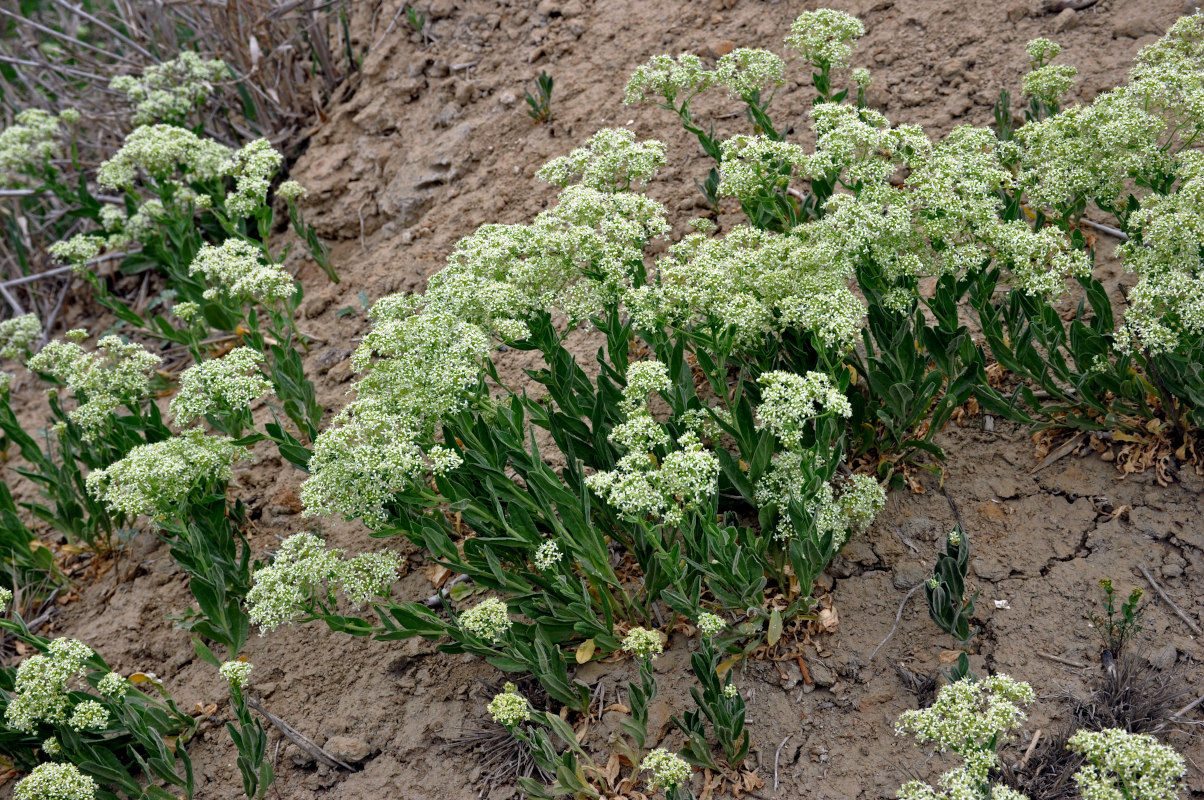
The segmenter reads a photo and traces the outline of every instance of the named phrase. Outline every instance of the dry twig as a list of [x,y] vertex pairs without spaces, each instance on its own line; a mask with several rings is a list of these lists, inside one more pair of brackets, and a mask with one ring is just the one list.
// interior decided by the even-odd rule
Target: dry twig
[[1204,631],[1191,619],[1187,615],[1179,606],[1175,604],[1159,584],[1155,580],[1148,569],[1144,564],[1139,564],[1138,567],[1146,579],[1159,595],[1171,608],[1188,626],[1196,635],[1204,635]]
[[249,695],[246,699],[249,706],[260,714],[302,750],[317,760],[331,767],[340,767],[349,771],[356,772],[355,768],[336,758],[305,736],[297,731],[285,721],[265,709],[260,701]]

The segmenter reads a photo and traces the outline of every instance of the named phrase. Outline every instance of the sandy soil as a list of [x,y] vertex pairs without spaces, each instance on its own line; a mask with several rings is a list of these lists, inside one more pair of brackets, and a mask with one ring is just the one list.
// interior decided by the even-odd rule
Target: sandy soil
[[[345,359],[368,326],[364,309],[385,293],[420,289],[458,240],[483,222],[525,222],[551,201],[555,191],[533,179],[537,168],[606,125],[624,125],[669,144],[669,164],[650,190],[681,224],[704,210],[692,182],[709,168],[697,145],[659,109],[622,107],[622,88],[631,71],[653,53],[692,51],[710,59],[734,46],[779,47],[792,19],[816,2],[740,0],[495,0],[424,1],[433,42],[425,47],[392,2],[357,19],[359,37],[373,43],[357,93],[323,123],[291,175],[310,188],[305,214],[330,243],[344,282],[330,286],[312,264],[296,263],[308,290],[300,326],[326,341],[308,357],[322,402],[337,408],[353,375]],[[824,577],[819,594],[840,620],[833,630],[746,666],[738,681],[747,698],[761,798],[886,798],[908,777],[935,778],[944,764],[892,735],[894,718],[918,703],[891,665],[934,676],[950,643],[929,620],[919,592],[903,609],[899,630],[871,664],[869,655],[890,629],[903,596],[927,575],[943,536],[959,514],[976,547],[972,579],[979,595],[976,668],[1004,671],[1032,683],[1039,693],[1026,736],[1067,714],[1055,694],[1078,687],[1098,669],[1098,641],[1085,618],[1100,578],[1145,586],[1137,565],[1146,564],[1186,615],[1204,620],[1203,479],[1185,470],[1179,483],[1163,489],[1148,475],[1121,476],[1095,455],[1071,455],[1040,471],[1027,430],[968,417],[939,438],[949,455],[943,491],[930,479],[923,494],[894,493],[874,528],[849,544]],[[275,796],[290,800],[374,798],[510,798],[513,788],[485,785],[477,752],[445,748],[445,740],[480,716],[500,674],[476,658],[440,654],[424,641],[373,644],[308,624],[251,639],[245,653],[256,666],[255,686],[269,709],[358,768],[354,774],[312,766],[287,740],[278,748]],[[871,68],[875,81],[870,100],[896,122],[922,123],[934,136],[963,123],[987,124],[1000,88],[1018,93],[1026,40],[1049,35],[1066,46],[1062,60],[1080,68],[1079,97],[1086,100],[1121,81],[1136,50],[1154,40],[1184,8],[1173,0],[1113,0],[1089,10],[1042,16],[1021,0],[983,3],[954,0],[830,2],[863,18],[868,31],[853,61]],[[186,582],[151,535],[135,541],[127,563],[80,591],[81,599],[64,607],[53,633],[83,637],[119,669],[155,671],[184,706],[219,704],[190,748],[197,770],[197,798],[225,800],[242,794],[231,745],[221,723],[229,714],[220,680],[168,618],[190,602]],[[266,455],[238,472],[236,488],[252,509],[256,550],[271,550],[284,535],[313,529],[352,553],[381,546],[360,525],[302,518],[296,488],[303,476]],[[1153,664],[1199,682],[1200,643],[1180,618],[1155,598],[1148,604],[1145,640]],[[667,715],[688,708],[690,641],[677,637],[657,664],[661,683],[650,745],[678,746]],[[536,126],[524,113],[523,91],[542,68],[555,78],[552,123]],[[774,101],[775,120],[793,120],[803,140],[811,95],[798,72]],[[393,596],[416,600],[431,594],[422,556],[400,542],[388,542],[409,554]],[[716,96],[697,108],[724,133],[741,130],[726,101]],[[1204,748],[1176,740],[1193,761],[1187,775],[1194,794],[1204,793]],[[578,677],[622,684],[630,664],[588,664]],[[591,727],[585,743],[605,760],[606,740],[617,724],[606,716]],[[815,682],[803,682],[795,650]]]

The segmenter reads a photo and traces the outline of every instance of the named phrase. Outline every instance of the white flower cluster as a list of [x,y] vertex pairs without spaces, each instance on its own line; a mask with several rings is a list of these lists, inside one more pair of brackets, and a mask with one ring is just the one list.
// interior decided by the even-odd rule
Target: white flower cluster
[[253,669],[253,664],[245,660],[225,661],[219,668],[219,673],[227,682],[231,687],[240,689],[245,686]]
[[634,133],[626,129],[601,129],[580,148],[574,150],[568,155],[554,159],[543,166],[537,174],[541,179],[564,188],[576,182],[600,192],[624,191],[646,185],[665,163],[665,145],[655,140],[637,142]]
[[187,325],[191,325],[203,317],[203,313],[202,308],[199,303],[188,301],[174,303],[170,312]]
[[264,263],[262,250],[251,242],[236,238],[230,238],[218,245],[203,244],[189,267],[190,274],[201,273],[214,285],[204,291],[205,299],[216,299],[224,295],[242,299],[252,299],[266,306],[292,298],[297,289],[295,279],[278,264]]
[[13,693],[5,712],[5,721],[11,728],[35,735],[39,724],[59,725],[68,724],[77,730],[102,728],[108,723],[108,712],[96,701],[84,701],[73,708],[69,695],[71,681],[81,677],[87,661],[94,653],[88,646],[74,639],[60,638],[52,641],[46,653],[29,656],[21,663],[16,672]]
[[1134,734],[1118,728],[1098,732],[1079,730],[1068,741],[1069,748],[1083,755],[1088,763],[1073,776],[1083,800],[1174,800],[1179,797],[1179,783],[1185,772],[1185,760],[1173,748],[1160,744],[1152,735]]
[[1181,156],[1183,178],[1176,193],[1165,195],[1150,195],[1129,218],[1130,229],[1135,235],[1116,249],[1127,267],[1139,275],[1138,281],[1129,294],[1124,324],[1116,337],[1122,348],[1144,348],[1156,354],[1174,350],[1185,336],[1190,337],[1204,333],[1204,282],[1199,253],[1199,236],[1204,235],[1204,155],[1184,152]]
[[537,549],[534,558],[534,563],[537,568],[541,570],[550,570],[564,557],[556,540],[545,540]]
[[626,85],[624,103],[630,105],[662,98],[669,107],[679,103],[686,106],[695,95],[715,84],[716,78],[714,72],[708,70],[697,55],[685,53],[675,59],[666,55],[653,56],[647,63],[637,68]]
[[68,724],[72,729],[79,731],[101,729],[108,725],[109,715],[107,710],[100,702],[93,700],[89,700],[78,703],[74,708]]
[[27,362],[31,371],[45,373],[67,384],[79,405],[68,415],[80,428],[86,439],[95,438],[109,423],[109,416],[122,404],[137,403],[148,395],[151,370],[161,361],[159,357],[147,352],[141,345],[124,342],[114,334],[103,337],[97,342],[97,352],[89,353],[78,343],[88,336],[85,330],[74,330],[67,333],[67,341],[50,342]]
[[35,314],[27,314],[6,319],[0,322],[0,359],[22,359],[27,356],[32,346],[41,333],[42,327],[41,322]]
[[497,642],[513,626],[508,614],[508,609],[505,602],[496,598],[489,598],[459,615],[458,622],[461,628],[476,636],[491,642]]
[[236,184],[234,190],[227,195],[225,201],[226,209],[235,217],[246,217],[252,215],[257,209],[265,204],[270,182],[283,160],[282,155],[274,149],[268,140],[262,138],[251,142],[232,154],[228,168],[228,174],[235,179]]
[[919,743],[933,743],[938,751],[952,750],[962,758],[964,766],[941,775],[939,783],[946,791],[937,792],[923,782],[913,781],[901,787],[898,796],[910,800],[970,800],[981,797],[1017,798],[1021,796],[999,785],[991,786],[988,774],[998,763],[997,749],[1011,732],[1018,728],[1026,717],[1020,707],[1032,703],[1035,696],[1031,686],[1001,674],[977,680],[965,678],[942,688],[931,708],[904,712],[897,721],[896,735],[914,734]]
[[340,514],[348,518],[362,517],[369,526],[383,525],[387,519],[386,507],[394,496],[419,481],[428,471],[437,474],[453,469],[460,464],[460,457],[452,450],[436,445],[424,452],[419,443],[419,421],[410,415],[390,412],[384,402],[361,397],[349,404],[315,440],[309,466],[311,475],[302,485],[300,495],[309,517],[321,513]]
[[863,531],[874,521],[885,505],[885,490],[870,476],[854,475],[839,482],[839,497],[832,484],[817,482],[816,474],[820,456],[809,450],[794,449],[774,455],[769,469],[756,484],[754,499],[759,507],[774,505],[779,511],[779,520],[774,536],[781,541],[793,538],[797,533],[787,512],[790,503],[797,501],[802,503],[804,510],[816,520],[816,536],[831,534],[837,548],[842,545],[852,533]]
[[663,748],[658,748],[649,752],[640,762],[640,771],[648,771],[653,773],[647,782],[652,789],[670,788],[675,787],[689,780],[692,773],[691,767],[685,760]]
[[713,238],[701,233],[691,234],[669,248],[669,253],[657,262],[655,282],[626,294],[624,303],[642,327],[716,325],[733,327],[740,345],[760,344],[769,333],[795,328],[810,332],[833,350],[843,350],[855,344],[864,312],[861,302],[849,289],[852,265],[834,244],[812,234],[819,230],[805,225],[783,236],[747,226],[736,226],[723,238]]
[[[598,472],[585,478],[586,485],[611,505],[627,515],[652,517],[668,525],[681,525],[687,512],[707,503],[716,492],[720,467],[716,456],[705,448],[695,434],[689,433],[679,437],[677,443],[681,449],[670,451],[658,467],[651,451],[652,442],[645,439],[643,448],[634,439],[626,442],[634,447],[618,461],[615,470]],[[615,428],[611,435],[612,442],[622,443],[620,435],[628,431],[633,423],[648,422],[663,436],[663,429],[649,416],[641,415]]]
[[98,787],[92,778],[81,773],[74,764],[48,762],[38,766],[25,778],[18,783],[13,793],[13,800],[93,800]]
[[110,510],[132,517],[144,514],[154,519],[172,514],[196,487],[210,483],[229,480],[233,463],[249,457],[247,450],[236,445],[231,438],[207,435],[194,427],[168,439],[135,447],[123,458],[103,469],[93,471],[86,477],[86,488],[93,497],[105,503]]
[[727,625],[726,621],[718,615],[708,612],[704,612],[699,617],[697,621],[697,626],[700,634],[705,638],[709,638],[713,637],[723,630]]
[[[122,206],[108,204],[101,207],[100,214],[100,223],[107,235],[104,241],[106,249],[113,250],[129,246],[135,242],[147,242],[158,230],[160,220],[168,213],[162,201],[156,197],[141,204],[134,214],[127,216]],[[184,199],[182,187],[177,189],[177,199]]]
[[1071,65],[1050,64],[1033,70],[1025,75],[1022,80],[1022,92],[1024,96],[1036,99],[1047,107],[1056,108],[1060,104],[1061,98],[1073,89],[1078,69]]
[[666,365],[657,361],[642,361],[629,366],[622,408],[627,418],[612,429],[608,439],[627,451],[613,470],[598,472],[585,478],[586,485],[608,503],[628,515],[653,517],[669,525],[679,525],[684,521],[686,512],[706,503],[716,491],[720,467],[716,456],[704,447],[697,433],[689,432],[677,438],[678,449],[670,451],[658,466],[654,450],[668,445],[671,439],[663,427],[654,419],[647,405],[651,392],[667,390],[670,386]]
[[[1032,204],[1064,213],[1092,200],[1105,210],[1128,214],[1129,240],[1117,248],[1126,268],[1138,276],[1117,340],[1122,349],[1148,349],[1155,354],[1177,348],[1185,335],[1197,335],[1204,330],[1204,295],[1198,246],[1204,200],[1204,159],[1194,147],[1204,129],[1204,14],[1181,18],[1161,40],[1141,50],[1127,84],[1097,97],[1090,106],[1076,106],[1017,132],[1020,181]],[[1141,208],[1129,214],[1124,208],[1135,193]],[[1140,187],[1159,187],[1141,195]]]
[[[621,300],[643,268],[644,247],[649,238],[668,232],[663,207],[643,195],[609,187],[605,192],[579,183],[565,187],[556,206],[540,214],[531,225],[487,225],[457,244],[446,268],[431,278],[424,296],[389,296],[378,301],[371,312],[375,325],[351,358],[353,367],[368,372],[354,385],[356,396],[315,443],[310,477],[301,490],[308,513],[338,513],[380,525],[392,496],[430,472],[455,468],[460,460],[450,449],[425,444],[444,419],[460,410],[479,393],[481,370],[495,339],[522,339],[530,334],[526,322],[533,314],[561,310],[574,321],[586,320]],[[614,135],[596,139],[567,165],[552,170],[563,177],[577,170],[602,184],[643,180],[659,157],[660,147]]]
[[23,176],[40,173],[61,150],[59,139],[61,121],[68,121],[66,112],[58,117],[40,109],[26,109],[17,115],[14,124],[0,132],[0,184],[15,184],[21,182]]
[[0,612],[3,612],[7,608],[8,604],[12,601],[13,595],[12,591],[4,587],[0,587]]
[[106,246],[106,239],[99,236],[87,234],[77,234],[69,239],[54,243],[47,248],[48,253],[59,263],[70,264],[76,274],[83,274],[86,268],[86,262],[98,255],[102,248]]
[[97,171],[97,180],[103,186],[113,189],[126,189],[134,186],[141,170],[157,181],[170,180],[179,169],[189,180],[210,181],[226,174],[230,161],[230,149],[217,142],[199,137],[187,129],[165,124],[152,124],[137,128],[128,135],[119,151],[110,159],[104,162]]
[[717,190],[720,196],[733,196],[743,200],[749,200],[762,193],[783,190],[787,187],[796,168],[806,171],[807,157],[802,147],[790,142],[775,140],[763,135],[757,136],[738,135],[721,142],[720,182]]
[[130,681],[119,673],[115,672],[108,672],[97,684],[97,690],[104,696],[116,699],[122,698],[129,690],[131,686]]
[[294,180],[289,180],[281,183],[276,191],[276,195],[288,201],[295,201],[305,196],[309,192],[303,185]]
[[258,368],[265,358],[261,353],[248,347],[238,347],[220,358],[206,360],[185,370],[180,377],[178,393],[169,406],[178,426],[188,426],[203,416],[225,409],[247,409],[252,402],[273,390],[273,385]]
[[357,607],[386,592],[396,577],[401,557],[391,551],[361,554],[348,559],[340,549],[328,549],[324,540],[312,534],[304,533],[288,537],[282,543],[271,564],[256,571],[246,599],[250,619],[260,627],[262,634],[281,625],[289,623],[304,611],[310,598],[319,594],[329,601],[339,589]]
[[531,713],[527,699],[519,693],[513,683],[506,683],[502,692],[495,696],[488,705],[488,710],[493,720],[507,728],[512,728],[530,719]]
[[1073,87],[1077,69],[1068,65],[1053,65],[1049,63],[1061,52],[1061,46],[1047,38],[1039,38],[1029,42],[1026,46],[1026,53],[1030,60],[1031,70],[1022,80],[1022,91],[1024,96],[1036,99],[1049,108],[1056,109],[1062,96],[1070,91]]
[[812,372],[802,375],[780,371],[764,373],[757,381],[761,387],[761,404],[757,407],[758,429],[768,429],[788,450],[797,446],[807,426],[822,415],[833,414],[843,417],[851,416],[852,409],[847,398],[832,382],[831,377],[826,373]]
[[719,58],[714,73],[714,82],[727,87],[732,97],[750,101],[767,90],[771,91],[785,84],[785,65],[782,59],[774,53],[763,49],[738,48]]
[[146,68],[140,77],[120,76],[110,81],[110,88],[126,95],[135,106],[132,124],[137,126],[161,122],[180,124],[193,109],[202,106],[212,94],[213,83],[229,75],[229,69],[222,60],[203,60],[195,52],[185,51],[176,58]]
[[640,659],[653,660],[663,652],[663,643],[661,635],[658,631],[646,629],[642,627],[634,627],[626,635],[621,643],[622,649]]
[[864,25],[859,19],[842,12],[830,9],[820,9],[803,13],[792,23],[790,35],[786,39],[786,44],[804,57],[816,68],[836,70],[844,68],[857,42],[865,33]]

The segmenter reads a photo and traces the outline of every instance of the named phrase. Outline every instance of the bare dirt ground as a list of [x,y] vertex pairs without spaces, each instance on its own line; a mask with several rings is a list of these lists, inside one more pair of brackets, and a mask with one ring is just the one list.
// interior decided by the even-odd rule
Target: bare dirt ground
[[[1204,621],[1204,480],[1185,469],[1177,483],[1161,488],[1150,474],[1121,475],[1097,456],[1070,455],[1040,471],[1029,432],[997,420],[989,431],[981,417],[967,417],[939,439],[949,455],[942,489],[930,478],[922,494],[895,492],[872,530],[851,542],[824,577],[818,592],[839,623],[805,641],[794,636],[771,658],[749,662],[737,680],[748,701],[760,798],[887,798],[909,777],[933,779],[946,765],[893,735],[894,719],[917,702],[891,665],[934,676],[952,643],[929,621],[920,592],[904,607],[898,632],[871,664],[869,655],[890,630],[903,597],[928,574],[943,536],[959,514],[975,546],[972,580],[979,592],[975,668],[1004,671],[1038,689],[1026,737],[1068,713],[1056,696],[1098,672],[1099,641],[1085,619],[1102,577],[1148,589],[1145,641],[1152,668],[1179,669],[1189,683],[1200,682],[1201,642],[1149,589],[1137,568],[1144,563],[1188,617]],[[395,1],[356,19],[360,40],[374,43],[355,96],[324,120],[291,175],[310,188],[304,212],[331,245],[343,282],[330,286],[312,264],[296,264],[308,290],[301,327],[326,341],[307,360],[324,404],[338,408],[353,375],[345,359],[368,326],[365,309],[385,293],[420,290],[457,241],[483,223],[527,221],[555,197],[533,173],[604,126],[623,125],[669,144],[669,163],[651,189],[680,226],[705,210],[693,183],[710,168],[696,144],[660,109],[620,105],[629,72],[653,54],[690,51],[710,59],[734,46],[780,48],[792,19],[820,3],[747,0],[481,0],[433,0],[418,4],[431,22],[429,45],[411,30]],[[358,769],[354,774],[313,766],[286,740],[277,750],[274,796],[291,800],[374,798],[510,798],[512,787],[486,785],[478,752],[445,749],[445,740],[480,716],[501,675],[479,659],[439,654],[426,642],[374,643],[306,624],[252,639],[245,652],[256,667],[253,684],[269,709]],[[1083,11],[1042,15],[1021,0],[966,2],[962,0],[828,1],[863,18],[868,30],[853,60],[875,74],[870,102],[896,122],[920,123],[935,137],[962,123],[988,124],[1000,88],[1018,92],[1028,39],[1047,35],[1066,46],[1061,60],[1079,67],[1079,100],[1122,82],[1133,54],[1163,32],[1185,8],[1179,0],[1114,0]],[[52,633],[83,638],[119,669],[154,671],[186,708],[215,704],[190,750],[197,769],[197,798],[224,800],[242,795],[232,747],[221,722],[230,716],[217,672],[194,657],[189,637],[169,620],[190,602],[186,583],[151,534],[143,534],[118,568],[79,590],[80,600],[65,605]],[[360,525],[303,518],[295,490],[303,476],[273,456],[264,456],[237,473],[236,489],[252,508],[257,551],[272,550],[283,536],[312,529],[351,553],[391,545],[409,554],[393,596],[418,600],[433,592],[420,555],[401,542],[373,540]],[[648,744],[678,745],[667,716],[688,709],[690,641],[676,636],[657,665],[662,683]],[[811,95],[806,74],[797,69],[774,101],[775,120],[791,120],[804,141]],[[534,126],[524,112],[523,91],[542,68],[555,78],[552,123]],[[724,134],[742,130],[726,101],[716,95],[697,107]],[[1194,795],[1204,793],[1204,747],[1176,739],[1190,759],[1188,781]],[[623,685],[629,663],[587,664],[578,677]],[[586,743],[603,761],[615,721],[606,716],[590,728]],[[806,664],[813,683],[804,681],[795,654]],[[1007,751],[1013,761],[1023,752],[1024,740]]]

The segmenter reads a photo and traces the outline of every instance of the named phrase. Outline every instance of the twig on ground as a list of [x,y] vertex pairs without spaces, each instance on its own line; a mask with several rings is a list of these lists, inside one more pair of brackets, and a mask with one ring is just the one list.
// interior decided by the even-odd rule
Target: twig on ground
[[1082,669],[1088,668],[1086,664],[1081,663],[1042,651],[1037,651],[1037,655],[1052,661],[1075,668]]
[[1043,734],[1043,729],[1038,729],[1035,733],[1023,757],[1012,766],[1013,771],[1026,767],[1035,749]]
[[355,768],[336,758],[312,741],[291,727],[288,723],[265,709],[260,701],[248,694],[246,703],[265,718],[283,734],[306,753],[330,767],[340,767],[349,771],[356,772]]
[[1156,732],[1163,729],[1176,720],[1182,717],[1204,701],[1204,695],[1202,695],[1179,710],[1172,715],[1156,729]]
[[1107,234],[1123,241],[1128,241],[1129,238],[1127,234],[1116,228],[1084,218],[1079,220],[1080,223],[1099,232]]
[[780,753],[784,746],[792,736],[791,734],[785,737],[780,744],[775,753],[774,766],[774,790],[777,791],[779,787],[779,772],[778,770]]
[[1162,588],[1155,580],[1148,569],[1144,564],[1139,564],[1138,567],[1146,579],[1162,598],[1188,626],[1196,635],[1204,635],[1204,631],[1181,609],[1176,605]]
[[866,664],[871,663],[882,648],[893,636],[900,624],[903,611],[906,604],[915,593],[925,585],[924,581],[912,587],[898,607],[895,622],[887,636],[883,639],[871,654]]
[[1035,474],[1046,468],[1072,452],[1082,445],[1087,436],[1086,433],[1079,433],[1049,454],[1037,467],[1032,470],[1030,474]]

